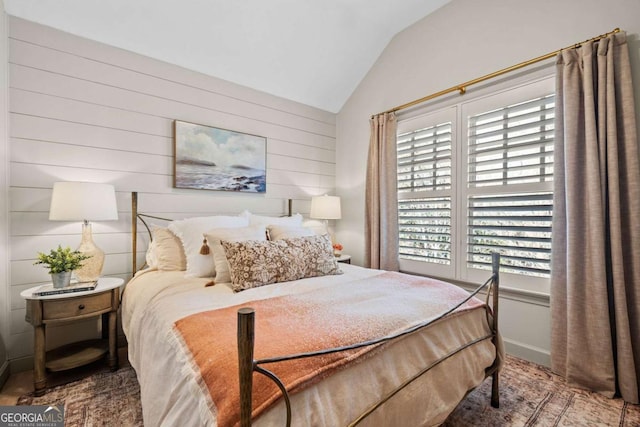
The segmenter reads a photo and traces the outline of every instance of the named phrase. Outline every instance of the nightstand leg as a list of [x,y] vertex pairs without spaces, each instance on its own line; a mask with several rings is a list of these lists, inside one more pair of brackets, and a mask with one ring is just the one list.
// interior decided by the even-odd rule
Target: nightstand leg
[[45,344],[45,325],[43,324],[34,327],[34,382],[35,396],[40,396],[44,395],[46,386],[45,357],[46,357]]
[[117,314],[114,310],[109,313],[108,323],[109,337],[109,366],[112,371],[116,371],[118,368],[117,339],[117,330],[116,326],[117,320]]

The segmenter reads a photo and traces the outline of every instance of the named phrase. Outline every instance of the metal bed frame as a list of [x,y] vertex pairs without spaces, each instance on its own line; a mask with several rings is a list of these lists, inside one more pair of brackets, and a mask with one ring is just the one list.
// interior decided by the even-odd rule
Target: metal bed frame
[[[499,337],[498,330],[499,274],[500,254],[492,253],[492,275],[484,284],[480,286],[461,302],[435,318],[421,323],[398,333],[381,338],[351,345],[317,351],[256,360],[253,356],[254,352],[255,311],[251,308],[247,307],[239,309],[237,313],[237,331],[240,395],[240,427],[247,427],[251,425],[253,372],[267,376],[276,384],[282,393],[286,408],[286,427],[291,426],[291,407],[289,394],[281,380],[273,373],[262,366],[272,363],[312,357],[332,353],[340,352],[388,342],[420,330],[443,318],[460,307],[486,287],[486,319],[491,328],[491,333],[485,336],[469,342],[422,369],[418,374],[406,381],[380,401],[372,406],[348,426],[357,425],[384,403],[400,391],[434,367],[466,348],[484,340],[491,339],[497,350]],[[485,378],[492,376],[492,385],[491,406],[499,408],[499,363],[497,351],[493,365],[485,371]],[[488,303],[492,297],[492,308]]]
[[[138,212],[138,192],[131,192],[131,196],[132,216],[131,220],[132,232],[132,274],[137,273],[137,241],[138,219],[144,225],[151,241],[152,235],[150,225],[145,220],[145,218],[158,220],[167,222],[171,222],[172,219],[141,213]],[[284,216],[292,216],[293,208],[293,199],[287,199],[287,212]]]
[[[240,427],[251,427],[253,373],[256,372],[269,378],[277,385],[283,396],[286,408],[286,426],[291,427],[291,406],[289,394],[281,380],[273,373],[262,366],[273,363],[306,358],[351,350],[392,341],[423,329],[445,317],[463,305],[480,292],[486,290],[485,310],[487,322],[491,330],[489,334],[471,341],[454,350],[427,366],[369,408],[348,426],[356,426],[383,404],[403,389],[442,362],[474,344],[490,339],[496,348],[496,358],[491,366],[485,370],[485,379],[492,376],[491,406],[499,408],[499,371],[500,367],[498,353],[499,338],[498,327],[499,283],[500,254],[492,252],[492,273],[488,280],[476,289],[465,299],[435,318],[421,323],[395,334],[351,345],[310,352],[254,360],[255,328],[255,310],[248,307],[239,309],[237,313],[237,336],[240,394]],[[137,220],[141,221],[151,237],[151,230],[144,218],[148,218],[171,222],[172,219],[139,213],[137,192],[132,192],[132,260],[133,273],[137,272]],[[288,199],[288,216],[292,215],[292,200]]]

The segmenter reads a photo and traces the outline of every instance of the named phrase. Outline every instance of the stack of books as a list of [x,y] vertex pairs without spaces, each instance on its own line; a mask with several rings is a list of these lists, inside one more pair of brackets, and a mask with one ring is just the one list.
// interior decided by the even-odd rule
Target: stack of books
[[61,288],[54,288],[52,284],[44,285],[33,291],[32,296],[43,296],[52,295],[75,292],[91,291],[94,290],[97,285],[98,281],[93,281],[91,282],[80,282],[72,283],[68,286]]

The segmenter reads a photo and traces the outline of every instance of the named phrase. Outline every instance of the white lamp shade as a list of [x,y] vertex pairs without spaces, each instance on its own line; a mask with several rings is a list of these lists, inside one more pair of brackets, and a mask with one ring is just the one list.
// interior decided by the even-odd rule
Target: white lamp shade
[[114,187],[109,184],[86,182],[56,182],[54,183],[50,209],[49,220],[58,221],[93,221],[114,220],[118,220],[117,206]]
[[341,210],[340,197],[324,195],[325,196],[320,196],[312,197],[311,206],[310,217],[317,219],[341,219]]

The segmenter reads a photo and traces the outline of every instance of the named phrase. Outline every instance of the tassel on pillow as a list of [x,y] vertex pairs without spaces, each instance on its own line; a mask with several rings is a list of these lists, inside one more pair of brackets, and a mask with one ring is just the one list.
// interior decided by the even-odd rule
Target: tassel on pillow
[[210,249],[208,245],[206,237],[203,239],[203,243],[200,249],[200,254],[203,255],[209,255],[210,253]]

